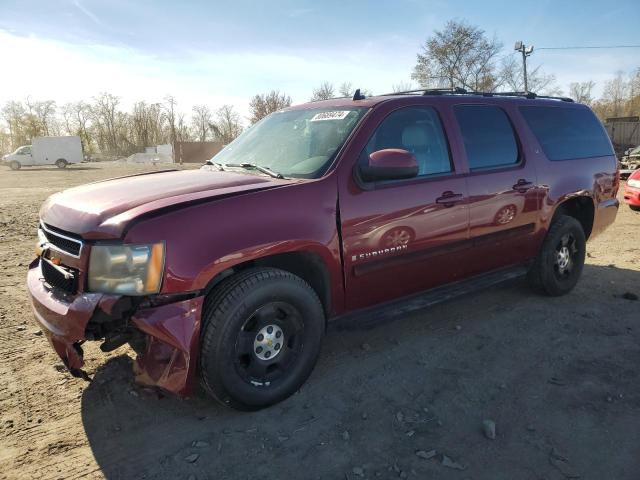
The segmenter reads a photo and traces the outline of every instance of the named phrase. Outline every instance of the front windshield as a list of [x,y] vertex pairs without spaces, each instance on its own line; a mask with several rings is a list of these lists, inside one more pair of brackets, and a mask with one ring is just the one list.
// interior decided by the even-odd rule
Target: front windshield
[[269,169],[287,177],[317,178],[325,172],[334,156],[368,108],[362,107],[333,108],[290,110],[275,112],[248,129],[210,160],[211,162],[222,165],[252,164]]

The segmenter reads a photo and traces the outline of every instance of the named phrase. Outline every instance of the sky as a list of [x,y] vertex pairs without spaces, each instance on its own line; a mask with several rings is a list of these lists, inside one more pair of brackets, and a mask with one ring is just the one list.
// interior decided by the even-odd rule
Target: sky
[[[416,56],[427,38],[451,19],[466,20],[503,42],[505,54],[513,54],[513,45],[518,39],[536,47],[622,45],[640,45],[637,26],[640,10],[639,0],[619,0],[615,2],[539,0],[535,2],[414,0],[377,1],[351,0],[192,1],[108,0],[0,0],[0,49],[3,66],[0,77],[0,105],[11,99],[54,100],[60,105],[70,101],[87,100],[104,90],[120,96],[124,108],[139,100],[158,103],[169,93],[175,97],[181,110],[188,113],[194,104],[204,104],[213,109],[231,102],[244,116],[248,115],[248,102],[253,95],[275,89],[288,93],[297,104],[308,100],[314,87],[327,80],[337,85],[345,81],[377,93],[390,92],[394,84],[409,82]],[[628,72],[640,66],[640,48],[601,50],[535,50],[529,60],[531,68],[541,64],[545,72],[554,74],[560,87],[567,93],[569,82],[595,80],[598,95],[605,81],[619,71]]]

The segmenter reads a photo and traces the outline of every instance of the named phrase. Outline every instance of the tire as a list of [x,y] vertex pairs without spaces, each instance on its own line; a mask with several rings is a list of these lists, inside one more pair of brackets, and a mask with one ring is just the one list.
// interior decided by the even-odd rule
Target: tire
[[561,214],[553,222],[546,236],[537,258],[528,273],[528,279],[531,286],[542,293],[551,296],[559,296],[570,292],[576,285],[583,269],[586,251],[586,240],[582,226],[575,218]]
[[309,376],[319,355],[325,324],[323,308],[314,290],[302,279],[286,271],[270,268],[256,268],[239,273],[222,282],[208,297],[205,303],[201,340],[200,371],[203,387],[210,395],[224,405],[241,410],[256,410],[278,403],[296,392]]
[[11,169],[15,171],[15,170],[19,170],[21,168],[21,164],[17,161],[13,160],[15,161],[11,161],[9,165]]
[[58,169],[63,169],[67,167],[68,164],[66,160],[64,159],[58,159],[55,163],[56,167],[60,168]]
[[630,209],[634,211],[640,211],[640,206],[630,205],[629,204]]

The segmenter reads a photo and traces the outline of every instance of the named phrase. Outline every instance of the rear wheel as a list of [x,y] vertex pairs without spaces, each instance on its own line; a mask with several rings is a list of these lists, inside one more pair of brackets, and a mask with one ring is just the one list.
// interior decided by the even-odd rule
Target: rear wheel
[[566,294],[574,288],[581,274],[584,264],[586,249],[586,241],[582,225],[573,217],[562,215],[554,220],[545,238],[540,252],[528,274],[528,280],[534,288],[550,296],[557,296]]
[[55,163],[56,166],[61,169],[66,168],[67,164],[67,161],[63,159],[58,159]]
[[203,387],[216,399],[225,405],[242,410],[256,410],[276,403],[283,400],[298,390],[310,374],[317,360],[324,331],[324,315],[321,303],[312,288],[302,279],[286,271],[268,268],[259,268],[240,273],[224,282],[208,297],[203,315],[203,330],[200,363]]
[[21,168],[21,164],[17,161],[13,160],[15,161],[11,161],[9,165],[12,170],[18,170]]

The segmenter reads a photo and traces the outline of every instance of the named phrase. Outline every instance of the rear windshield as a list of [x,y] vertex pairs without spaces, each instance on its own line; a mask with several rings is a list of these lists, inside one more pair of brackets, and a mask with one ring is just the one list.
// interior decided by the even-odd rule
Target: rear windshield
[[558,161],[592,157],[613,155],[612,146],[600,122],[590,110],[585,108],[573,108],[529,106],[519,108],[526,121],[541,145],[547,158],[552,161]]

